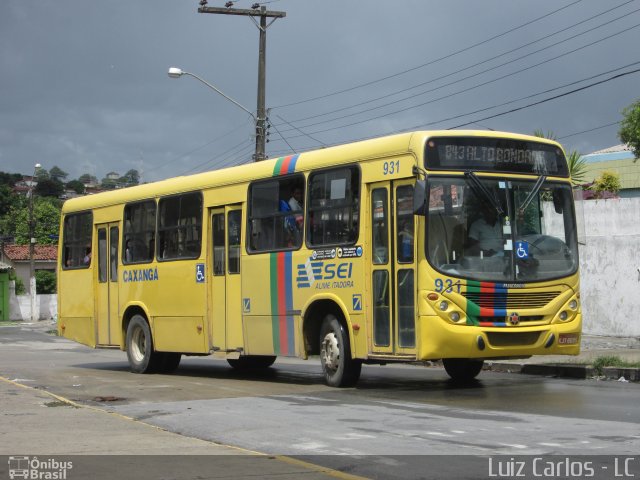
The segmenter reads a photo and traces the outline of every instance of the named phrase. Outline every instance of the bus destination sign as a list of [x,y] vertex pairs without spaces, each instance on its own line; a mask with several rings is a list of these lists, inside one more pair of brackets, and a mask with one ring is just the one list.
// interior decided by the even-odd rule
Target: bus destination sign
[[428,139],[426,147],[426,168],[432,169],[488,171],[518,173],[527,173],[567,177],[568,169],[563,153],[558,147],[548,144],[526,141],[500,138],[482,137],[439,137]]

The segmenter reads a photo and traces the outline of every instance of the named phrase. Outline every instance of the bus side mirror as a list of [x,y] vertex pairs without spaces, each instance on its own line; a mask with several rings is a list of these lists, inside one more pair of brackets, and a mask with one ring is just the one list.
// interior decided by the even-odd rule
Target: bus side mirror
[[413,209],[414,215],[426,216],[427,212],[426,197],[426,180],[417,180],[414,188],[413,205]]

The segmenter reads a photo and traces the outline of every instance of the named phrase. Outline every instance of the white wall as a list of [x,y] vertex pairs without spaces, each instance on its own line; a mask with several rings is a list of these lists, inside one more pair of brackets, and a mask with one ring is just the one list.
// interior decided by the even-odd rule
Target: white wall
[[[31,300],[29,295],[15,295],[15,289],[10,289],[10,299],[9,312],[11,321],[24,321],[29,322],[31,319]],[[37,306],[39,314],[39,320],[47,320],[57,318],[57,295],[54,294],[48,295],[41,294],[36,296],[37,300]]]
[[581,287],[581,297],[584,322],[583,329],[584,333],[601,335],[640,337],[640,198],[622,198],[624,199],[590,200],[583,202],[586,245],[580,245]]

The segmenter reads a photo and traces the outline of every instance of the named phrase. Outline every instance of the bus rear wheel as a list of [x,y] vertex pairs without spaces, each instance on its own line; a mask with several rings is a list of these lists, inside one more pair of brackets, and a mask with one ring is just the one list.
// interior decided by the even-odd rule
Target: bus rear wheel
[[271,366],[276,361],[276,356],[262,356],[254,355],[252,356],[242,356],[237,359],[228,359],[227,361],[229,365],[238,370],[252,370],[265,369]]
[[483,360],[459,358],[451,358],[447,359],[442,359],[445,370],[452,380],[459,382],[467,382],[472,380],[479,374],[482,369],[484,361]]
[[151,373],[157,371],[162,365],[163,355],[159,352],[154,351],[153,341],[150,328],[143,316],[134,314],[127,328],[126,341],[127,355],[132,373]]
[[351,354],[348,334],[343,326],[333,314],[328,314],[323,321],[320,332],[320,358],[325,380],[328,386],[339,387],[350,387],[355,385],[359,378],[361,372],[362,362],[352,358]]

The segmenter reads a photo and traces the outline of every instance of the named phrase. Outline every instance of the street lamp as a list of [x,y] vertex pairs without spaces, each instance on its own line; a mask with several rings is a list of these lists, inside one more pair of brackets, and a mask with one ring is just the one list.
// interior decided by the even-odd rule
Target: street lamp
[[216,87],[199,76],[175,67],[171,67],[168,71],[168,76],[171,78],[179,78],[184,75],[193,77],[240,108],[251,116],[255,123],[256,133],[256,145],[254,157],[255,161],[263,160],[266,158],[265,151],[266,138],[265,133],[265,118],[256,117],[252,112],[235,100],[225,94]]
[[32,322],[37,322],[39,319],[39,313],[37,309],[36,282],[35,275],[35,268],[34,253],[36,240],[35,235],[35,229],[33,212],[34,204],[33,198],[34,192],[33,193],[35,179],[37,172],[41,167],[41,164],[37,163],[34,167],[34,172],[30,183],[30,187],[28,192],[29,200],[29,234],[30,242],[29,247],[30,269],[30,280],[29,284],[30,300],[31,309],[30,310]]

